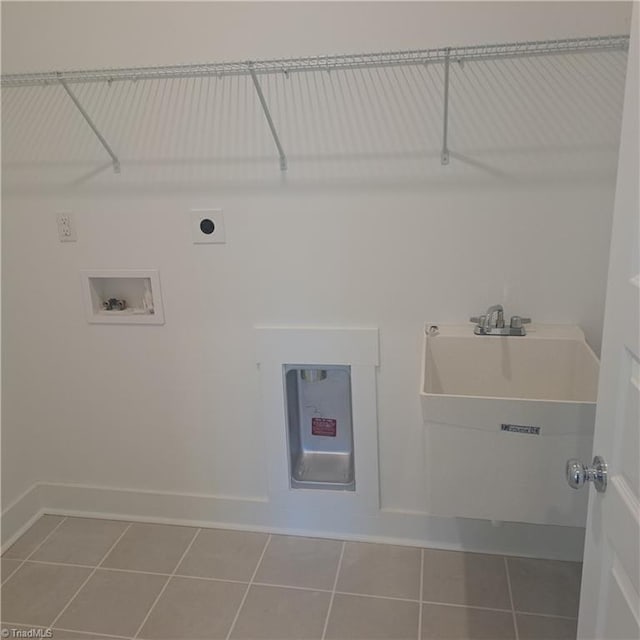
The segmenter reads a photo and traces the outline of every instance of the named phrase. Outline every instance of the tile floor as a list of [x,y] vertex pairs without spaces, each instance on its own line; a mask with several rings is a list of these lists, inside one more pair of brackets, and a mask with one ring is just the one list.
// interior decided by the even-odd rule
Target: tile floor
[[508,557],[256,533],[44,515],[2,556],[2,637],[16,638],[31,628],[50,629],[54,640],[131,638],[185,640],[210,638],[251,639],[413,639],[559,640],[575,639],[581,564]]

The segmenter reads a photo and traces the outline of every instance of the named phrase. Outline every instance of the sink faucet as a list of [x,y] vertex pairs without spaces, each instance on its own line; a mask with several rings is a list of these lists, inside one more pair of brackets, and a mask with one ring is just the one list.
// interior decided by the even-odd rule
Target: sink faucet
[[531,318],[525,318],[518,316],[512,316],[509,326],[505,326],[504,313],[504,307],[498,303],[489,307],[484,315],[470,318],[470,321],[477,324],[473,332],[478,335],[526,336],[526,333],[523,325],[531,322]]
[[[485,328],[489,331],[494,328],[498,328],[501,329],[505,327],[504,320],[504,307],[500,304],[495,304],[488,308],[485,315],[486,319]],[[495,321],[493,320],[495,315]]]

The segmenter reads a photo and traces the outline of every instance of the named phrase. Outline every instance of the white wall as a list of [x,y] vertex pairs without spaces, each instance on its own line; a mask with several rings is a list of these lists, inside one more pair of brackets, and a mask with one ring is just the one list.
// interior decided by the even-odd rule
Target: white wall
[[[439,165],[437,146],[407,163],[387,157],[348,162],[343,176],[327,158],[299,158],[282,182],[262,120],[255,119],[253,134],[266,158],[259,165],[239,163],[230,177],[219,164],[210,175],[178,162],[155,165],[147,138],[131,149],[116,120],[108,125],[125,159],[122,175],[80,177],[105,164],[104,153],[77,119],[48,131],[45,113],[58,118],[60,110],[8,102],[7,113],[24,112],[41,130],[42,156],[20,119],[14,131],[23,132],[3,148],[5,187],[3,195],[3,503],[5,507],[37,481],[260,499],[266,495],[258,379],[251,328],[256,324],[368,325],[380,327],[381,350],[378,389],[381,499],[384,509],[424,513],[422,418],[418,396],[421,331],[425,320],[460,321],[497,301],[540,322],[571,322],[583,326],[593,347],[599,348],[615,171],[624,65],[611,53],[612,85],[603,93],[590,77],[566,96],[548,98],[572,110],[566,127],[550,112],[546,126],[524,110],[531,99],[524,87],[507,94],[505,114],[480,91],[494,76],[478,71],[474,92],[452,120],[452,149],[462,156],[445,169]],[[2,72],[238,59],[465,44],[628,32],[630,7],[619,3],[71,3],[2,3]],[[80,303],[80,268],[159,268],[167,323],[161,327],[87,325]],[[223,206],[227,216],[227,246],[192,246],[187,210],[205,206]],[[72,210],[77,220],[78,243],[57,243],[54,213]],[[507,155],[481,136],[487,131],[523,138]],[[574,83],[570,67],[547,68],[548,75]],[[289,148],[296,144],[295,127],[282,123]],[[136,163],[135,153],[145,147],[147,163]],[[600,101],[592,105],[582,97],[588,91]],[[430,119],[437,142],[440,120]],[[527,151],[526,136],[541,143]],[[101,94],[86,95],[99,108]],[[87,153],[75,164],[74,148]],[[76,135],[73,147],[64,132]]]
[[577,37],[630,32],[630,2],[552,2],[541,8],[530,2],[216,2],[114,2],[3,2],[3,72],[18,72],[119,66],[171,64],[408,49],[511,41]]

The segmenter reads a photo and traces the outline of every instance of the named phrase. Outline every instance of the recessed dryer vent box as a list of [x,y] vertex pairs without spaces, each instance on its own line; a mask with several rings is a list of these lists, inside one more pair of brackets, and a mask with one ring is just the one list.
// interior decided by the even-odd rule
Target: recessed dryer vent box
[[287,434],[290,474],[290,485],[292,489],[321,489],[355,491],[354,452],[351,400],[351,368],[346,365],[294,365],[288,364],[284,366]]
[[164,318],[158,270],[85,270],[81,272],[87,320],[91,323],[139,324],[164,324]]

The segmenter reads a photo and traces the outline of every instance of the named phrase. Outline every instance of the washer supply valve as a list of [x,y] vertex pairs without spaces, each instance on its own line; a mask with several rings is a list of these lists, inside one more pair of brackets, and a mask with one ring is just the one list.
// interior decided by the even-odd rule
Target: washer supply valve
[[126,301],[123,299],[110,298],[102,303],[103,309],[108,311],[114,310],[123,311],[126,307]]

